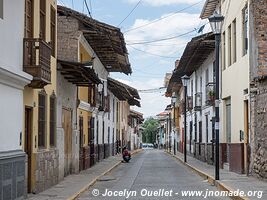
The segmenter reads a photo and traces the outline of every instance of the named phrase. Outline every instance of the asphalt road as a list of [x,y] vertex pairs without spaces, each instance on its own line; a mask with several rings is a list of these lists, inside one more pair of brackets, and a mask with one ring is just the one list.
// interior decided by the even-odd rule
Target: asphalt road
[[[205,199],[205,195],[208,200],[209,199],[230,199],[225,197],[215,197],[217,191],[217,196],[218,194],[217,188],[211,185],[205,180],[204,180],[198,175],[188,169],[187,167],[180,163],[174,158],[162,151],[158,150],[146,150],[133,157],[130,163],[122,163],[108,174],[99,179],[95,184],[82,194],[78,199],[83,200],[109,199],[113,200],[122,199]],[[194,191],[198,191],[198,196],[185,197],[186,194],[181,192],[188,192],[186,191],[192,192],[191,195],[196,195],[196,193],[193,194]],[[210,196],[206,196],[207,192],[210,193]],[[200,194],[201,190],[203,194]]]

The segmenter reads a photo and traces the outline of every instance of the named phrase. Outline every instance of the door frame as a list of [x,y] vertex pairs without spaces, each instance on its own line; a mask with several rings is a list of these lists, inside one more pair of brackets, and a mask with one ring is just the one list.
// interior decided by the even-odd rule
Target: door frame
[[[33,122],[33,108],[29,106],[25,106],[24,117],[25,117],[24,122],[25,122],[24,125],[24,146],[25,152],[27,155],[28,159],[27,174],[28,174],[27,181],[27,192],[30,193],[31,193],[32,185],[32,149],[32,144]],[[27,128],[28,127],[30,128]]]

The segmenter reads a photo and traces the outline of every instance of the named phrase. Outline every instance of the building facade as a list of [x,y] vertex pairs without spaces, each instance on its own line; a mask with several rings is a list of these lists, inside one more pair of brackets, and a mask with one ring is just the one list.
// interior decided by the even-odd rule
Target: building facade
[[24,26],[24,1],[12,0],[0,0],[0,41],[1,45],[0,52],[0,91],[1,95],[0,102],[0,127],[1,125],[0,138],[1,143],[0,148],[0,167],[1,171],[0,176],[0,199],[17,199],[22,198],[25,194],[25,184],[27,183],[27,179],[25,179],[25,163],[27,158],[23,150],[24,143],[23,134],[23,118],[24,114],[23,97],[23,92],[24,86],[30,83],[32,79],[32,76],[26,73],[23,67],[23,48]]
[[24,149],[28,157],[27,168],[28,192],[38,193],[58,183],[58,164],[59,160],[58,153],[58,149],[56,145],[56,100],[57,96],[56,85],[56,70],[57,66],[56,55],[56,15],[57,3],[55,0],[41,1],[26,0],[25,2],[24,21],[23,63],[24,71],[33,76],[33,80],[25,87],[23,92],[24,102],[24,127],[23,131],[24,145]]

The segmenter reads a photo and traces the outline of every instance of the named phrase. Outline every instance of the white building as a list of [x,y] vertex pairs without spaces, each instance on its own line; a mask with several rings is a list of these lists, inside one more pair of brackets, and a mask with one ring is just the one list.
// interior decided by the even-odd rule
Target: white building
[[[23,121],[23,90],[25,85],[29,84],[32,77],[29,75],[23,72],[23,48],[24,26],[24,1],[16,0],[0,0],[0,42],[1,46],[0,51],[0,92],[1,96],[0,101],[0,125],[1,129],[0,134],[0,166],[3,174],[10,174],[10,176],[6,176],[5,178],[0,180],[0,189],[2,192],[0,198],[2,200],[4,196],[10,198],[15,194],[17,199],[24,195],[24,192],[20,193],[18,191],[24,191],[25,175],[25,155],[22,150],[23,141],[22,137]],[[19,173],[12,173],[20,167]],[[4,188],[12,188],[9,190]]]

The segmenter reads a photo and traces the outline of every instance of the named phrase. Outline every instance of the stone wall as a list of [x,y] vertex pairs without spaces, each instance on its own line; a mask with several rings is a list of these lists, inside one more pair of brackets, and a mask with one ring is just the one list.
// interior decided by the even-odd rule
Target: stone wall
[[25,186],[26,182],[25,175],[25,155],[26,154],[21,151],[12,151],[8,152],[1,152],[0,155],[0,200],[22,199],[25,197]]
[[36,153],[36,169],[35,173],[36,179],[36,184],[34,189],[32,190],[36,193],[42,192],[43,191],[58,183],[59,177],[58,179],[59,173],[59,167],[58,169],[59,163],[59,157],[58,150],[56,149],[51,149],[48,151],[41,151]]
[[250,56],[250,81],[251,89],[250,87],[251,99],[250,105],[251,107],[251,128],[250,126],[251,136],[252,160],[250,167],[253,174],[263,179],[267,179],[267,134],[266,130],[267,124],[267,79],[267,30],[267,0],[251,0],[250,9],[250,25],[249,23],[250,31],[250,46],[249,50]]

